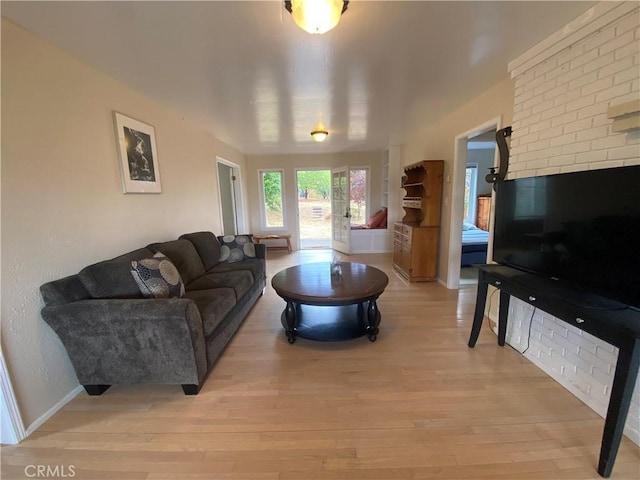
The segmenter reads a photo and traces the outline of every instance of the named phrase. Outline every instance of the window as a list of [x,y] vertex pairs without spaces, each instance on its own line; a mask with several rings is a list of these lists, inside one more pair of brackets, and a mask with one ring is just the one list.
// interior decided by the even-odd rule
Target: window
[[285,228],[284,215],[284,205],[283,186],[284,172],[281,170],[259,170],[259,179],[261,203],[261,216],[262,228],[265,230],[281,230]]
[[351,226],[360,226],[366,224],[368,217],[368,200],[369,192],[368,188],[369,178],[369,168],[351,168],[349,173],[350,185],[350,204]]
[[478,164],[467,164],[465,181],[463,221],[468,223],[475,224],[476,220],[476,199],[477,193],[478,171]]

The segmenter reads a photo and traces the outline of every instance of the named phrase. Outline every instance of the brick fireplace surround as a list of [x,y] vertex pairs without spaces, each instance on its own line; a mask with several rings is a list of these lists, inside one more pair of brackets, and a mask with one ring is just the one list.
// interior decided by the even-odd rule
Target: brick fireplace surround
[[[640,8],[636,2],[614,3],[602,2],[509,64],[509,70],[516,83],[511,154],[508,178],[519,178],[567,172],[640,164],[640,133],[638,129],[616,133],[612,131],[612,120],[607,117],[608,108],[640,98]],[[616,348],[555,318],[550,315],[514,298],[510,304],[507,342],[521,352],[530,344],[524,355],[603,417],[606,413],[618,353]],[[640,446],[640,379],[636,384],[625,428],[625,434]]]

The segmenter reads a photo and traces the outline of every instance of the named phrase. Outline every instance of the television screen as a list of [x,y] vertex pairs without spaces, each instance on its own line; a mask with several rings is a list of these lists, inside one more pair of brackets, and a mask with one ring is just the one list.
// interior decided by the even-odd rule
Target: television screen
[[622,167],[502,181],[497,186],[493,255],[493,260],[525,271],[542,275],[640,309],[640,166]]

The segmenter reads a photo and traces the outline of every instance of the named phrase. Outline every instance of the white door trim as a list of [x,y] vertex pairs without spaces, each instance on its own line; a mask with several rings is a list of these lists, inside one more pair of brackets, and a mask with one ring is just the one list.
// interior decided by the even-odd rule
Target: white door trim
[[7,368],[2,351],[0,349],[0,394],[2,426],[2,436],[0,442],[6,444],[17,444],[27,436],[17,403],[12,385],[11,384]]
[[220,163],[230,167],[233,169],[233,173],[236,177],[234,192],[235,194],[235,205],[238,234],[248,233],[246,222],[244,194],[241,169],[239,165],[218,156],[216,156],[216,176],[218,184],[219,216],[220,214],[220,228],[223,228],[222,218],[223,218],[221,193],[220,188],[220,179],[218,176],[218,171],[217,164]]

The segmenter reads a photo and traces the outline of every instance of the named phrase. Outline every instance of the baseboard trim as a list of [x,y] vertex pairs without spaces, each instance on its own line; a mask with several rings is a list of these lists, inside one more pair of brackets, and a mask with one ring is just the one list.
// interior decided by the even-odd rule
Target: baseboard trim
[[369,249],[357,250],[353,249],[355,250],[351,250],[351,254],[388,254],[393,252],[391,250],[383,249]]
[[48,410],[31,424],[27,429],[25,438],[32,434],[35,431],[43,424],[63,407],[79,394],[80,392],[84,391],[82,385],[79,385],[66,395],[59,401]]

